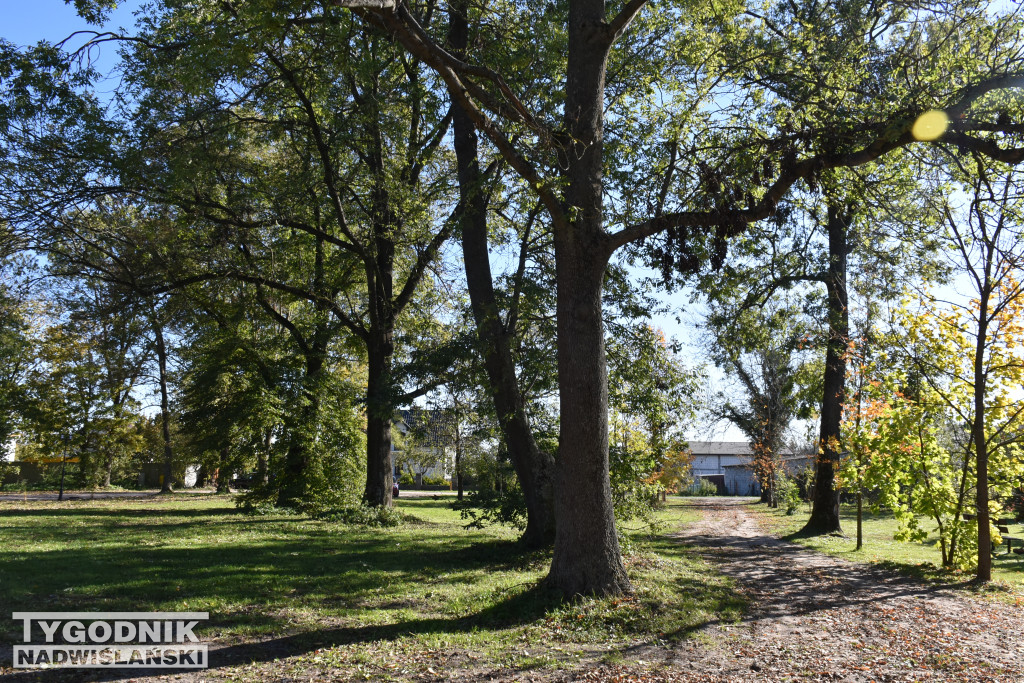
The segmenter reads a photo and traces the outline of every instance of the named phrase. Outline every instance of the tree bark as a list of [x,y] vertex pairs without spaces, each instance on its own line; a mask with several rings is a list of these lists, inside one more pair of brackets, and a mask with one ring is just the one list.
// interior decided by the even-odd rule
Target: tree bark
[[835,476],[840,458],[840,428],[845,397],[846,362],[849,340],[849,317],[847,285],[848,234],[852,213],[829,201],[827,227],[829,247],[829,266],[825,282],[827,291],[829,332],[824,370],[819,452],[817,463],[814,500],[811,517],[801,532],[813,534],[841,533],[839,493],[835,485]]
[[231,470],[228,466],[229,456],[230,452],[229,447],[225,446],[220,451],[219,455],[217,483],[216,486],[216,492],[220,494],[225,494],[230,493]]
[[392,447],[391,430],[394,405],[390,396],[392,347],[383,334],[377,334],[370,340],[369,351],[367,399],[367,464],[366,483],[363,499],[366,504],[379,507],[387,507],[392,505]]
[[162,493],[172,493],[173,465],[173,454],[171,442],[169,404],[167,381],[167,353],[162,326],[158,321],[154,320],[153,324],[156,342],[156,348],[158,361],[159,383],[161,399],[161,421],[164,456],[164,476],[161,488]]
[[554,555],[548,580],[564,595],[594,594],[608,595],[631,591],[631,587],[621,559],[610,489],[608,454],[608,393],[601,305],[601,294],[605,263],[563,237],[556,240],[559,285],[558,300],[560,431],[559,457],[556,462],[556,481],[559,494],[555,499],[556,525]]
[[[453,133],[462,208],[461,237],[468,290],[478,338],[483,348],[484,366],[500,429],[523,492],[527,510],[527,524],[522,540],[527,547],[542,547],[553,542],[555,529],[552,480],[555,458],[540,449],[531,430],[511,351],[511,340],[516,332],[505,328],[496,299],[489,260],[487,226],[487,197],[482,187],[483,176],[479,169],[477,133],[467,113],[459,106],[453,109]],[[462,54],[468,43],[467,0],[460,0],[451,5],[448,41],[456,54]]]
[[609,481],[608,390],[602,310],[602,283],[612,249],[603,225],[603,127],[605,66],[611,42],[606,30],[604,1],[580,0],[570,4],[565,113],[566,135],[561,161],[567,183],[565,201],[571,221],[555,228],[557,295],[558,372],[560,407],[560,442],[556,470],[556,536],[548,582],[564,595],[594,594],[609,595],[631,592],[618,541]]
[[269,481],[269,456],[272,445],[273,429],[267,428],[264,432],[263,447],[257,456],[257,478],[259,484],[266,485]]
[[974,419],[972,427],[976,456],[976,496],[978,535],[978,558],[976,581],[982,583],[991,581],[992,559],[988,480],[988,444],[985,421],[985,407],[987,376],[985,364],[985,354],[989,316],[990,287],[986,276],[986,282],[980,293],[978,307],[978,327],[973,367],[974,373]]
[[310,463],[311,445],[320,410],[320,384],[324,363],[326,348],[326,339],[324,335],[319,336],[305,355],[305,372],[302,390],[303,402],[296,415],[293,416],[289,430],[289,444],[286,452],[281,484],[278,490],[277,505],[281,507],[298,508],[302,505],[308,491],[308,481],[307,476]]

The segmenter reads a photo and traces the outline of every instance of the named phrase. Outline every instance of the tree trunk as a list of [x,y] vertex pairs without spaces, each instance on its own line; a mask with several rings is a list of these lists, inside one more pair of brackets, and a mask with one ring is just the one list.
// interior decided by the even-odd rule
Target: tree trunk
[[272,440],[273,430],[269,428],[264,431],[263,449],[257,454],[257,480],[260,484],[265,485],[269,483],[269,455],[272,444]]
[[985,359],[989,313],[989,305],[990,290],[987,282],[979,295],[978,314],[978,327],[974,360],[974,419],[972,427],[976,454],[976,473],[977,477],[976,494],[978,537],[978,557],[976,581],[982,583],[991,581],[992,559],[988,480],[988,444],[985,421],[986,376]]
[[846,361],[849,339],[849,317],[847,287],[847,257],[849,249],[847,236],[851,219],[850,212],[839,207],[830,201],[828,208],[829,269],[826,279],[829,331],[824,372],[819,451],[812,514],[802,532],[816,534],[841,533],[839,493],[835,485],[835,474],[840,460],[840,428],[845,397]]
[[221,449],[219,456],[219,461],[218,474],[216,488],[216,492],[220,494],[225,494],[230,493],[231,472],[228,465],[230,449],[226,446]]
[[[485,370],[500,429],[523,492],[527,510],[527,525],[521,540],[529,547],[540,547],[550,544],[554,537],[553,479],[554,457],[540,450],[530,427],[511,351],[511,341],[515,333],[504,326],[496,300],[489,260],[487,228],[487,197],[481,186],[483,178],[479,168],[477,134],[469,117],[461,107],[453,107],[453,134],[462,207],[461,238],[468,291],[478,337],[482,347]],[[462,54],[468,43],[467,0],[453,2],[450,14],[449,43],[456,54]]]
[[455,429],[455,474],[457,494],[457,500],[461,502],[464,496],[463,486],[462,465],[462,438],[461,427],[457,421]]
[[556,468],[556,479],[559,495],[555,498],[556,526],[554,554],[548,580],[564,595],[594,594],[607,595],[628,592],[631,588],[621,559],[610,489],[608,453],[608,393],[603,328],[601,314],[601,293],[605,263],[563,238],[556,240],[558,277],[558,355],[560,411],[560,445]]
[[311,444],[316,425],[319,419],[320,403],[320,384],[324,363],[325,341],[323,349],[315,341],[313,346],[306,354],[305,376],[303,378],[303,404],[292,418],[292,422],[288,431],[290,439],[286,453],[281,483],[278,491],[277,506],[298,509],[302,505],[308,491],[307,475],[310,462]]
[[623,563],[615,525],[609,478],[608,391],[602,312],[602,284],[611,250],[607,243],[603,222],[603,123],[605,66],[610,43],[606,30],[604,1],[599,0],[577,1],[569,5],[569,34],[565,112],[566,133],[561,159],[567,183],[565,198],[571,222],[555,227],[557,295],[558,372],[560,407],[560,442],[556,470],[556,531],[553,558],[548,580],[563,595],[595,594],[609,595],[632,591]]
[[387,507],[392,505],[392,452],[391,429],[394,406],[390,397],[391,381],[391,345],[384,336],[379,334],[371,338],[369,352],[367,398],[367,461],[366,484],[363,497],[364,502],[370,506]]
[[157,321],[153,321],[158,361],[159,381],[161,400],[161,422],[164,453],[164,476],[161,488],[162,493],[172,493],[173,465],[173,455],[171,442],[169,404],[167,381],[167,354],[162,325]]

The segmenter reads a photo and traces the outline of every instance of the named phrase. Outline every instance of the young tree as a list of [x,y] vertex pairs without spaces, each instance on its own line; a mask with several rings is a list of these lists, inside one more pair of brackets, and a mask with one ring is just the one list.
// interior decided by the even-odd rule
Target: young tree
[[972,289],[969,302],[951,301],[952,311],[942,312],[934,299],[924,301],[925,314],[907,321],[910,339],[921,343],[927,352],[912,356],[918,370],[965,426],[976,472],[976,493],[978,554],[977,581],[984,582],[991,580],[991,511],[994,504],[989,492],[994,480],[1003,483],[1008,473],[995,477],[990,470],[994,456],[1017,447],[1024,407],[1010,397],[1024,380],[1024,353],[1020,347],[1024,325],[1024,253],[1021,248],[1024,228],[1024,195],[1019,174],[1010,170],[991,166],[976,156],[965,164],[956,159],[967,202],[958,206],[957,195],[950,195],[940,208],[943,215],[948,256]]

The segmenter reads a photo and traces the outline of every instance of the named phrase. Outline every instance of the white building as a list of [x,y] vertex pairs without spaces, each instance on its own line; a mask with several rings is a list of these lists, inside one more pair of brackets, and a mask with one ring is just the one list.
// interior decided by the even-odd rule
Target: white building
[[392,461],[393,473],[396,478],[401,476],[402,472],[410,472],[417,481],[417,485],[421,485],[424,478],[438,478],[450,479],[455,469],[454,427],[450,416],[446,411],[415,408],[410,410],[402,410],[398,412],[394,424],[399,436],[392,444]]

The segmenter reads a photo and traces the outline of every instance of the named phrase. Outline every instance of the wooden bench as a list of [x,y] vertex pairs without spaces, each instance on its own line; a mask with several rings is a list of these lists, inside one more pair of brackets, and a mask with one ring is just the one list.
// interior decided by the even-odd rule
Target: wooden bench
[[1007,544],[1007,550],[1006,554],[1010,554],[1014,543],[1018,544],[1022,548],[1017,551],[1019,553],[1024,553],[1024,538],[1005,535],[1002,535],[1002,540]]

